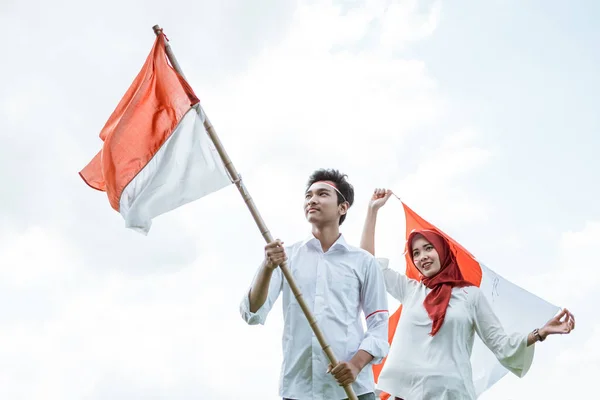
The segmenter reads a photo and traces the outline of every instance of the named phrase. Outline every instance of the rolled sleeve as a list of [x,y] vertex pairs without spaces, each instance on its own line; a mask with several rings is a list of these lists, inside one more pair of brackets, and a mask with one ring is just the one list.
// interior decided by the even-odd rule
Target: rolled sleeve
[[389,344],[387,339],[388,331],[388,319],[389,315],[387,311],[371,315],[367,320],[367,332],[359,347],[359,349],[367,352],[374,357],[370,364],[380,364],[387,355],[389,351]]
[[265,324],[267,316],[280,293],[282,288],[282,275],[281,271],[278,267],[272,274],[267,297],[264,304],[255,312],[250,312],[250,292],[256,278],[258,271],[255,276],[252,284],[245,294],[240,304],[240,313],[245,322],[250,325]]
[[362,308],[366,318],[367,330],[359,348],[367,352],[373,356],[372,364],[380,364],[387,355],[389,350],[388,335],[388,322],[389,316],[387,296],[382,272],[376,260],[372,258],[372,262],[368,266],[365,275],[365,281],[361,293]]
[[245,322],[250,325],[255,325],[259,324],[264,325],[269,310],[267,310],[266,303],[262,306],[254,313],[250,311],[250,302],[249,298],[250,294],[250,288],[244,297],[240,305],[240,313]]

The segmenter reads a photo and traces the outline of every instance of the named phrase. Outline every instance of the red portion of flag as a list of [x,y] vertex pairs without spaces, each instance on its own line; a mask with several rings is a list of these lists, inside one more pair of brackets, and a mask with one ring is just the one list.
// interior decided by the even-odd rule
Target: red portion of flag
[[165,45],[165,36],[161,33],[157,37],[153,47],[142,68],[101,131],[100,137],[104,143],[102,148],[86,167],[79,174],[87,184],[97,190],[106,191],[112,208],[118,211],[122,191],[152,158],[172,133],[185,113],[199,100],[183,77],[178,74],[168,62]]
[[[398,309],[391,315],[389,319],[388,334],[388,341],[391,345],[392,340],[394,336],[401,313],[402,309],[402,305],[400,305]],[[375,381],[376,383],[387,358],[386,356],[381,364],[375,365],[373,367]],[[382,400],[387,400],[390,396],[386,393],[382,393],[380,397]]]

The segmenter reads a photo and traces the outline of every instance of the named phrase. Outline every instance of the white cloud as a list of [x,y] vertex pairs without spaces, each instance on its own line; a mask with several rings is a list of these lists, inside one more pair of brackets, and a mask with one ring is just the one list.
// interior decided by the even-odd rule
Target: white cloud
[[[4,285],[11,286],[14,290],[26,287],[46,287],[52,283],[60,285],[64,285],[69,278],[77,269],[75,265],[63,262],[67,259],[75,261],[76,255],[69,251],[69,246],[64,237],[44,231],[41,227],[35,226],[27,229],[20,235],[16,235],[14,231],[3,236],[0,245],[0,251],[2,267],[0,271],[0,279]],[[57,282],[48,281],[59,277],[65,280]],[[23,263],[27,264],[27,268],[19,267]]]
[[578,232],[571,231],[564,233],[561,242],[561,267],[560,274],[570,283],[569,288],[578,300],[600,284],[600,269],[592,261],[595,257],[593,249],[600,249],[600,222],[595,221],[591,221],[586,223],[583,229]]
[[462,181],[490,161],[491,155],[490,150],[477,145],[477,133],[472,130],[462,130],[443,138],[439,143],[427,140],[423,141],[418,148],[413,147],[414,151],[419,153],[419,163],[415,171],[407,175],[398,183],[394,187],[400,197],[410,206],[418,203],[420,212],[424,215],[430,215],[431,219],[449,227],[462,224],[480,223],[488,218],[488,211],[483,200],[478,199],[475,192],[466,188]]
[[546,296],[551,298],[567,307],[571,304],[589,305],[590,296],[600,299],[600,295],[596,294],[596,289],[600,283],[600,272],[592,260],[594,249],[600,248],[600,221],[587,221],[580,231],[569,231],[562,233],[556,251],[558,257],[553,264],[546,266],[544,273],[534,276],[527,276],[523,277],[536,293],[540,293],[542,297]]
[[441,9],[441,1],[433,1],[429,8],[429,12],[424,13],[419,12],[419,8],[423,5],[423,1],[413,0],[394,3],[390,4],[383,17],[381,40],[384,48],[392,51],[402,46],[403,42],[411,42],[424,39],[433,34],[440,21]]

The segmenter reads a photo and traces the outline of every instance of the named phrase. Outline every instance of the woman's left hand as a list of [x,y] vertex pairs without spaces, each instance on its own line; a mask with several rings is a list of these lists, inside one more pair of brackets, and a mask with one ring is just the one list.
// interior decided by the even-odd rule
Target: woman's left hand
[[540,335],[544,338],[549,335],[554,334],[569,334],[575,327],[575,319],[572,313],[570,313],[567,309],[563,309],[560,313],[546,323],[539,331]]

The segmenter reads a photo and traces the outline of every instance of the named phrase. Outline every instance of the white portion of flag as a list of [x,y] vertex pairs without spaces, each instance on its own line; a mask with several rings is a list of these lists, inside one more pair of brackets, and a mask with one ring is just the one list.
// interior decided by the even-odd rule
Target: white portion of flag
[[199,105],[190,109],[184,116],[173,133],[148,163],[124,189],[120,198],[120,212],[125,220],[126,226],[146,235],[149,231],[154,217],[172,210],[223,188],[232,182],[218,154],[203,125],[205,117]]
[[[482,273],[480,288],[499,319],[504,329],[508,333],[516,332],[527,333],[542,326],[559,312],[560,308],[540,298],[505,279],[479,262]],[[500,364],[491,351],[485,346],[478,336],[474,343],[471,359],[472,363],[473,379],[476,392],[478,396],[507,374],[508,370]]]

